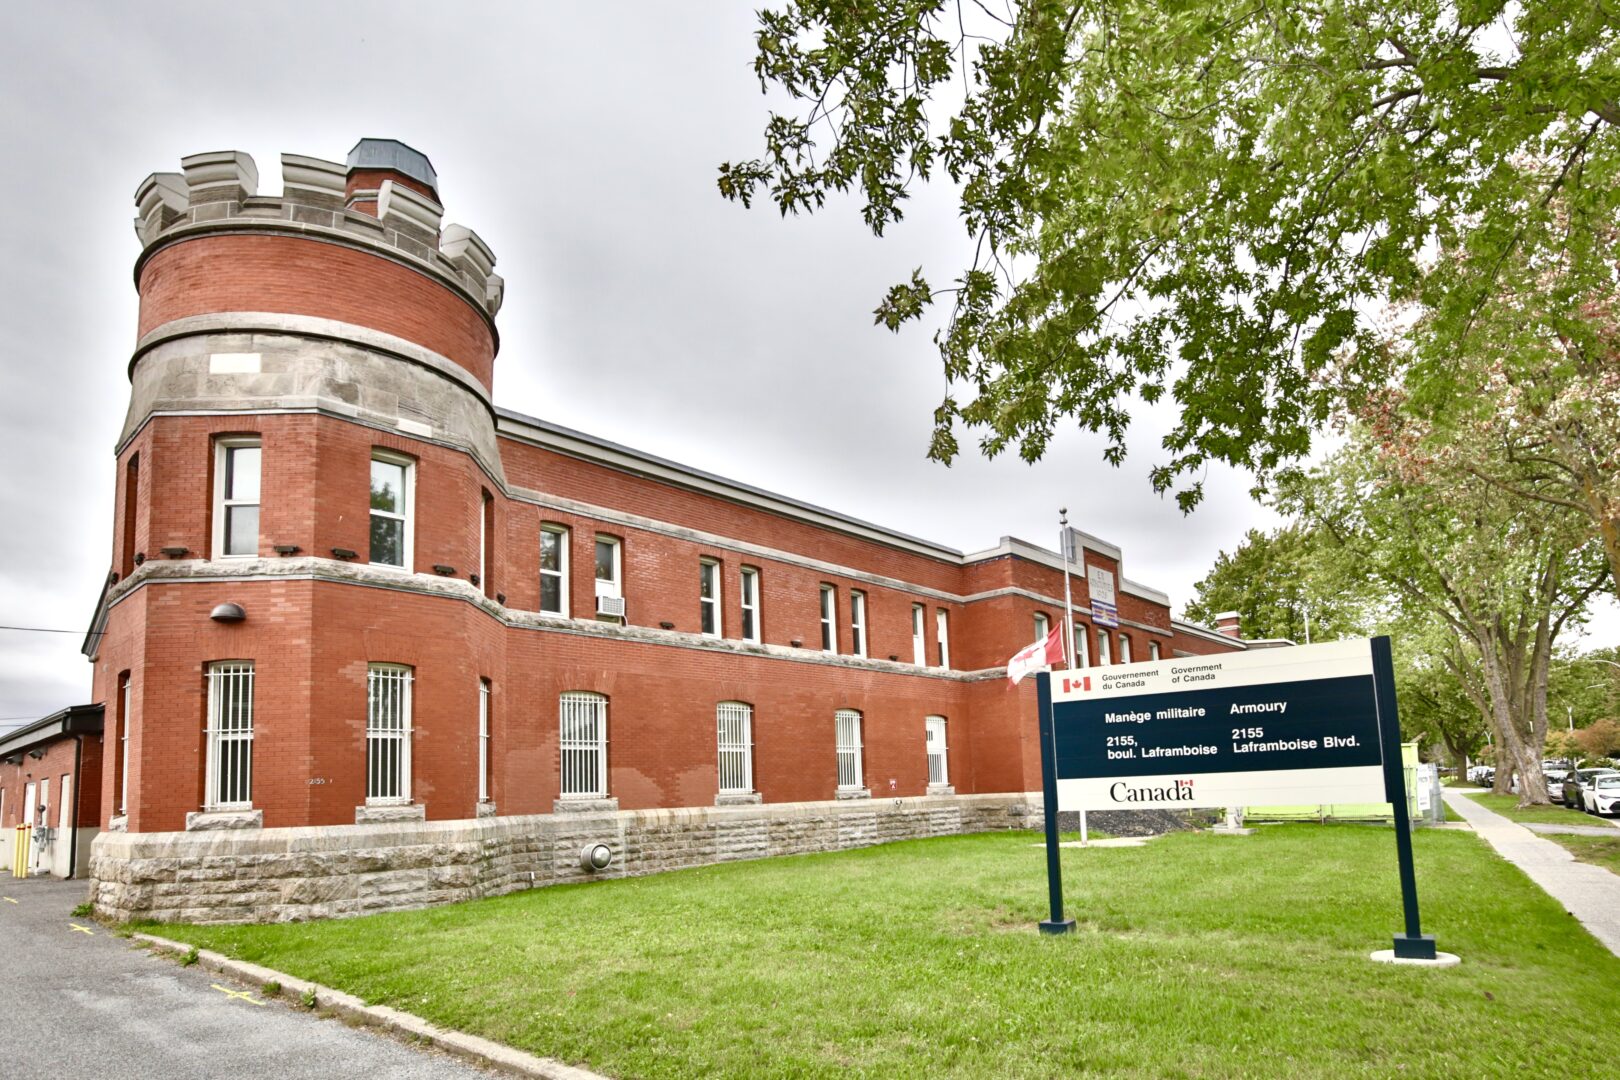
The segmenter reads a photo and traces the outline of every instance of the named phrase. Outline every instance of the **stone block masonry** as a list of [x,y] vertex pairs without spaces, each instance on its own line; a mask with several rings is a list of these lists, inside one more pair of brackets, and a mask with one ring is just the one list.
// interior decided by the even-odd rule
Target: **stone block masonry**
[[[276,922],[362,915],[437,905],[595,877],[637,876],[728,861],[846,849],[908,839],[1039,826],[1040,793],[1006,794],[812,802],[385,823],[368,825],[155,833],[103,833],[92,853],[93,900],[98,916],[121,921],[140,919],[202,923]],[[606,843],[615,853],[611,866],[593,875],[580,868],[580,853],[587,843]]]

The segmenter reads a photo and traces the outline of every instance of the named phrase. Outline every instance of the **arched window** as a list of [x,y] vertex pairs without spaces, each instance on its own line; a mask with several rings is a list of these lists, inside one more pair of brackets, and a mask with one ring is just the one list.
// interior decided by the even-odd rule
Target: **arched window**
[[560,694],[560,797],[565,798],[605,798],[607,791],[607,770],[606,759],[608,698],[600,694],[581,691],[570,691]]
[[720,702],[717,707],[718,783],[720,794],[744,794],[753,792],[751,729],[752,725],[752,706],[744,702]]

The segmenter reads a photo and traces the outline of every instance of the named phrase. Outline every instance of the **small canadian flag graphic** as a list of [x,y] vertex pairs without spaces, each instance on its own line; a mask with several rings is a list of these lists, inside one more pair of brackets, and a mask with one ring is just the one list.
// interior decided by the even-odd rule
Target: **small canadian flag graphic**
[[1075,690],[1089,691],[1091,688],[1091,680],[1089,676],[1084,676],[1074,679],[1065,677],[1062,682],[1062,691],[1066,693]]

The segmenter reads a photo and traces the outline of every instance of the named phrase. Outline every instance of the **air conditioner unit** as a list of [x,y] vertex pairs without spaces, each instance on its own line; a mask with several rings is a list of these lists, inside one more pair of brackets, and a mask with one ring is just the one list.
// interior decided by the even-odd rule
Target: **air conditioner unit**
[[607,616],[623,618],[625,614],[625,602],[623,596],[597,595],[597,614]]

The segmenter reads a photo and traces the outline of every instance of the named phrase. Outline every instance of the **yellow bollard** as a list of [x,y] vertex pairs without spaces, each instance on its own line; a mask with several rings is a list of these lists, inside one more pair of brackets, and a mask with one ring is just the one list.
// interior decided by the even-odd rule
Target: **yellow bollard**
[[28,868],[31,844],[31,825],[27,824],[17,825],[12,868],[14,878],[26,878],[28,874]]

